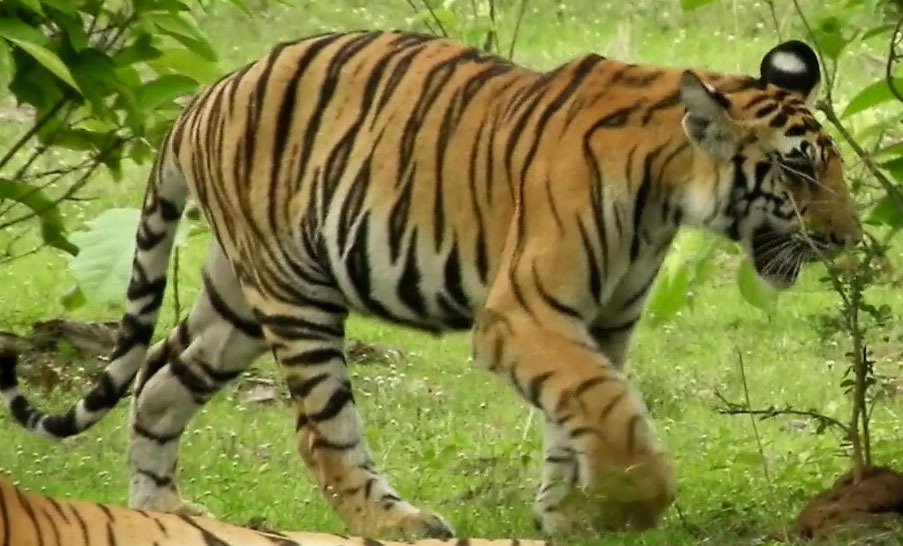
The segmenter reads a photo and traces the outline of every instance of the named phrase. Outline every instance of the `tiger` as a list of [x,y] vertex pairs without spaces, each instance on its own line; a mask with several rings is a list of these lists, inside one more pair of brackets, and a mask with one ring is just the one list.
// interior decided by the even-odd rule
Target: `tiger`
[[546,542],[536,540],[496,539],[423,540],[411,543],[390,542],[318,532],[284,532],[239,526],[207,517],[129,509],[121,506],[75,499],[46,496],[17,487],[7,475],[0,473],[0,544],[18,546],[546,546]]
[[[265,352],[272,353],[292,399],[297,451],[321,492],[352,533],[378,537],[451,537],[456,532],[446,517],[404,499],[377,467],[367,441],[344,354],[345,322],[350,312],[436,335],[469,330],[472,362],[496,375],[542,416],[541,468],[531,512],[545,536],[658,527],[677,496],[677,465],[658,434],[641,394],[624,371],[629,345],[662,262],[680,228],[703,230],[738,244],[762,280],[781,290],[793,286],[805,264],[826,260],[861,241],[863,230],[844,176],[839,147],[813,114],[822,74],[815,51],[802,40],[781,41],[762,56],[757,76],[702,69],[626,63],[589,52],[543,72],[440,36],[407,31],[363,30],[324,33],[279,43],[266,55],[224,76],[192,96],[160,143],[144,196],[119,336],[102,377],[67,412],[44,414],[23,397],[9,362],[0,382],[0,394],[18,424],[53,440],[81,433],[106,415],[134,384],[129,421],[129,507],[190,514],[206,514],[206,507],[181,498],[176,481],[180,437],[196,411]],[[177,227],[188,199],[199,208],[213,235],[200,273],[202,286],[188,315],[151,347]]]

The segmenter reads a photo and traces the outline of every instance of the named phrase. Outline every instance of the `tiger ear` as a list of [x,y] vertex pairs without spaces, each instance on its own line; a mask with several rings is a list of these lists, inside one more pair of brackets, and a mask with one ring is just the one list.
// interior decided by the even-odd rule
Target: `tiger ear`
[[725,97],[706,84],[691,71],[685,70],[681,76],[678,85],[679,98],[687,110],[682,120],[682,127],[689,140],[718,162],[729,160],[737,150],[739,138],[739,126],[730,118],[728,110],[730,105]]
[[792,40],[782,43],[773,48],[763,57],[760,67],[760,80],[802,95],[810,106],[817,94],[821,77],[818,57],[811,47],[805,43],[797,40]]

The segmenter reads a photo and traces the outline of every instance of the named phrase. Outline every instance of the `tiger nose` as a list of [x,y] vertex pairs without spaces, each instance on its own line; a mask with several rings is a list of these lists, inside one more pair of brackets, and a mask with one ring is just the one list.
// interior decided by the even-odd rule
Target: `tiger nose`
[[829,237],[832,244],[839,247],[845,248],[849,248],[856,245],[861,242],[863,236],[861,226],[857,221],[855,228],[842,231],[843,232],[832,231]]

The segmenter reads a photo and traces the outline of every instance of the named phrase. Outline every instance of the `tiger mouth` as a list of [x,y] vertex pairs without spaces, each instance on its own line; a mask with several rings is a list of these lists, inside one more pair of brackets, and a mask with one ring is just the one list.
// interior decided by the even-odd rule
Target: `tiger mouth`
[[777,288],[786,288],[792,286],[797,280],[804,265],[824,258],[829,245],[820,237],[813,235],[808,235],[798,232],[781,232],[769,227],[762,227],[755,232],[752,238],[752,259],[756,272],[764,279]]

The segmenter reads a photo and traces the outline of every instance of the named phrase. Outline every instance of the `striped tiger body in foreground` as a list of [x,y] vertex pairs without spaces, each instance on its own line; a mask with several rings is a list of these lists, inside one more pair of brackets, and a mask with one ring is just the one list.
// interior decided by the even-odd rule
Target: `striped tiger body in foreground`
[[12,546],[546,546],[542,541],[509,539],[501,540],[478,539],[442,540],[428,539],[411,543],[388,542],[323,533],[258,531],[209,518],[129,509],[119,506],[65,498],[54,498],[26,491],[15,486],[6,475],[0,474],[0,544]]
[[[836,147],[809,110],[821,75],[814,51],[797,40],[778,45],[762,58],[759,77],[630,64],[587,54],[548,72],[537,72],[443,39],[411,33],[362,31],[319,35],[280,45],[265,57],[226,76],[193,98],[165,138],[148,182],[121,331],[111,362],[99,383],[67,413],[43,415],[21,395],[10,372],[0,390],[17,421],[51,439],[78,434],[106,415],[138,373],[130,430],[130,507],[193,513],[203,509],[181,499],[175,481],[180,435],[198,409],[264,351],[273,350],[294,400],[298,451],[326,497],[354,533],[379,537],[453,534],[443,518],[404,501],[377,468],[366,443],[343,352],[345,318],[350,310],[434,332],[471,328],[474,359],[503,378],[544,414],[544,466],[533,509],[544,530],[557,535],[580,525],[600,529],[654,526],[675,497],[674,465],[652,429],[645,405],[622,371],[630,338],[667,249],[681,226],[701,228],[738,242],[766,280],[782,288],[793,284],[802,265],[862,237]],[[189,194],[195,198],[215,234],[202,275],[204,285],[189,316],[148,352],[164,291],[168,261],[180,217]]]

